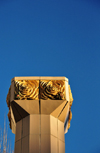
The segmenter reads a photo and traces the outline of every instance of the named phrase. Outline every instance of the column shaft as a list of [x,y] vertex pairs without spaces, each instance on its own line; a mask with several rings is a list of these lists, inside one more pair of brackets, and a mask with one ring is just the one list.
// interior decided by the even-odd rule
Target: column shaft
[[50,115],[41,115],[37,114],[37,115],[32,114],[17,122],[16,127],[15,145],[15,153],[65,153],[65,148],[64,131],[64,123],[59,120],[56,118]]

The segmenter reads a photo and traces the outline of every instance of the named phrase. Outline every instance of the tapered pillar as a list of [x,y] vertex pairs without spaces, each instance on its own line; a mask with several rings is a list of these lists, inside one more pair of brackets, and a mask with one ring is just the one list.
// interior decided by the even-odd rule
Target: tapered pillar
[[7,102],[9,109],[8,117],[10,122],[10,126],[12,130],[13,133],[15,133],[15,146],[14,153],[65,153],[65,142],[64,135],[68,130],[70,126],[70,121],[72,117],[71,108],[72,102],[73,100],[71,91],[70,87],[68,83],[68,79],[64,77],[14,77],[16,78],[12,79],[11,86],[9,90],[9,92],[7,96]]
[[32,114],[24,118],[18,122],[17,121],[16,128],[15,145],[15,153],[59,153],[57,152],[65,153],[65,148],[64,131],[64,123],[59,120],[51,115],[36,115]]

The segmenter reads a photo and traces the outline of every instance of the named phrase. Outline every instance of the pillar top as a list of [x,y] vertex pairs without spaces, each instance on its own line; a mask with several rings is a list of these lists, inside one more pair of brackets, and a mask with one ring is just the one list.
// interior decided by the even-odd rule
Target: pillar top
[[73,100],[73,99],[70,86],[67,78],[65,77],[54,77],[38,76],[40,77],[32,76],[28,76],[26,77],[15,77],[11,80],[11,84],[7,97],[7,104],[9,108],[8,118],[9,118],[11,128],[13,133],[15,133],[16,125],[16,123],[27,116],[31,114],[38,114],[51,115],[58,119],[64,123],[65,133],[67,132],[70,126],[70,121],[72,117],[71,108]]

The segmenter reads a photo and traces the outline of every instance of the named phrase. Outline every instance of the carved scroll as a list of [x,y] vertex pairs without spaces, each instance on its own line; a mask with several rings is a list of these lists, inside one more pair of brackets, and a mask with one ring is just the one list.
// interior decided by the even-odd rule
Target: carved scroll
[[15,81],[15,99],[17,100],[21,99],[19,100],[35,100],[33,99],[37,100],[39,95],[39,81],[35,80],[19,80]]
[[40,83],[40,99],[44,99],[45,100],[49,99],[56,100],[64,100],[65,98],[65,81],[59,80],[50,80],[52,81],[45,80],[41,80]]

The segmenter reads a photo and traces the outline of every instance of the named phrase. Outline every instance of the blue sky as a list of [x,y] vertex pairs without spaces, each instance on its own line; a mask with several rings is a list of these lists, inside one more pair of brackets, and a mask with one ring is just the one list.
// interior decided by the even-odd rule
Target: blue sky
[[[68,78],[70,83],[74,99],[72,109],[73,117],[71,123],[71,127],[68,132],[65,136],[65,141],[66,153],[100,153],[100,89],[99,91],[100,83],[100,4],[99,0],[41,0],[0,0],[0,69],[1,71],[0,76],[1,84],[0,88],[1,94],[0,104],[1,102],[0,117],[0,124],[3,128],[4,114],[8,115],[7,114],[8,110],[6,103],[6,96],[8,92],[10,85],[11,79],[16,76],[64,76]],[[12,142],[12,147],[14,144],[14,136],[9,129],[9,136]]]

